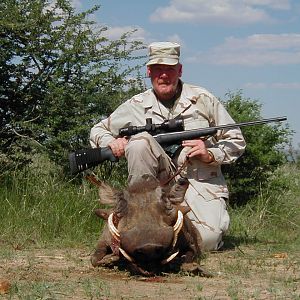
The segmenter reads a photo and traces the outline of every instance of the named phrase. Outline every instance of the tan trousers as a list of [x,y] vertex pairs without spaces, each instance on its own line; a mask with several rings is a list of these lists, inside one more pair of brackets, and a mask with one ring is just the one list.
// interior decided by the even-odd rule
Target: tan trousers
[[[173,162],[163,149],[150,134],[143,132],[132,137],[125,149],[125,155],[128,162],[128,186],[132,189],[137,189],[145,184],[150,185],[159,183],[163,183],[169,179],[176,170],[175,165],[180,165],[183,161],[183,154]],[[192,210],[187,214],[197,229],[200,233],[203,241],[204,250],[217,250],[222,244],[222,236],[227,231],[230,221],[225,202],[223,198],[206,201],[203,197],[199,197],[199,192],[190,184],[185,196],[185,201],[184,205],[188,205]]]

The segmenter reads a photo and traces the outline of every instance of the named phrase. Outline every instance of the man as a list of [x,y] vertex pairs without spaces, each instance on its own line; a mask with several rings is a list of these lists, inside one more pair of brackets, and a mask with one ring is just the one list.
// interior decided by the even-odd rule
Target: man
[[[114,155],[118,157],[125,156],[128,163],[128,185],[133,189],[155,182],[164,183],[173,175],[176,168],[184,166],[181,175],[188,178],[190,184],[185,197],[186,203],[192,210],[187,214],[200,233],[203,240],[204,250],[218,250],[222,244],[222,237],[229,225],[229,217],[226,207],[226,201],[229,195],[225,180],[221,172],[221,165],[234,162],[243,152],[245,148],[245,141],[239,129],[234,129],[218,131],[216,135],[205,140],[199,139],[183,141],[180,149],[170,158],[163,149],[150,134],[145,132],[137,134],[129,138],[118,137],[119,129],[130,125],[135,126],[144,126],[147,118],[152,118],[154,124],[161,124],[165,119],[183,118],[185,130],[221,125],[234,122],[220,102],[204,88],[187,84],[181,81],[182,71],[182,66],[179,61],[180,53],[180,45],[176,43],[164,42],[159,42],[149,45],[149,60],[147,64],[147,73],[151,80],[152,88],[131,98],[117,108],[108,118],[103,120],[92,128],[90,138],[92,147],[110,147]],[[188,164],[185,163],[188,157]]]

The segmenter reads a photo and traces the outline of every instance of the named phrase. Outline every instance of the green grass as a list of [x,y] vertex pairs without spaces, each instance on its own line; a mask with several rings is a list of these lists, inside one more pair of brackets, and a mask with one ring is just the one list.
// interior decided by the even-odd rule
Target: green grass
[[296,165],[287,164],[275,172],[270,180],[268,189],[263,190],[258,198],[251,201],[246,205],[242,207],[229,209],[232,220],[228,240],[235,244],[245,243],[244,244],[268,245],[276,250],[285,249],[300,249],[300,182],[300,172]]
[[[0,224],[1,228],[0,237],[2,244],[12,245],[16,248],[22,248],[31,245],[40,245],[65,247],[95,243],[99,234],[102,224],[101,220],[94,215],[94,208],[98,206],[98,200],[97,188],[85,180],[78,184],[63,178],[60,174],[60,170],[39,157],[32,166],[26,170],[14,174],[5,180],[0,187],[0,199],[1,203],[0,218]],[[251,201],[246,205],[241,207],[229,208],[232,221],[229,233],[227,237],[227,243],[236,246],[243,244],[269,244],[270,247],[299,249],[300,241],[299,235],[300,229],[300,174],[298,166],[289,164],[276,171],[270,180],[268,189],[264,190],[258,198]],[[120,176],[112,171],[112,175],[109,179],[117,185],[124,181],[124,176]]]
[[[34,282],[27,282],[16,284],[12,286],[10,295],[13,297],[6,299],[22,299],[26,300],[39,299],[65,299],[67,296],[78,293],[78,287],[80,287],[81,294],[84,299],[109,299],[110,293],[109,289],[104,282],[97,280],[83,279],[76,282],[67,284],[64,282],[48,282],[44,281]],[[1,294],[0,297],[1,300]]]
[[91,186],[88,182],[83,181],[80,185],[62,179],[54,172],[47,172],[40,167],[32,167],[18,173],[6,180],[6,183],[0,187],[0,199],[1,203],[0,218],[1,233],[0,236],[2,243],[13,245],[14,248],[23,248],[31,245],[40,246],[44,245],[49,246],[59,246],[63,247],[73,245],[82,245],[91,241],[95,241],[102,225],[102,221],[93,214],[94,208],[98,205],[97,201],[98,197],[96,188]]

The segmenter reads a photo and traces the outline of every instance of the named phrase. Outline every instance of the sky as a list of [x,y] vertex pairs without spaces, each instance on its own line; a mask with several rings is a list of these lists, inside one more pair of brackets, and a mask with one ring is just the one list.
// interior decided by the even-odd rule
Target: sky
[[123,33],[133,29],[138,29],[133,36],[147,44],[156,41],[169,41],[178,42],[181,46],[181,61],[183,65],[182,81],[204,87],[214,94],[217,98],[226,99],[227,92],[235,92],[242,91],[243,97],[258,101],[262,106],[262,118],[269,118],[277,116],[286,116],[291,129],[295,131],[293,138],[293,147],[300,148],[300,0],[153,0],[149,1],[135,0],[73,0],[73,5],[78,10],[86,10],[96,5],[100,5],[100,9],[93,16],[94,20],[100,24],[110,27],[108,33],[111,39],[117,38]]

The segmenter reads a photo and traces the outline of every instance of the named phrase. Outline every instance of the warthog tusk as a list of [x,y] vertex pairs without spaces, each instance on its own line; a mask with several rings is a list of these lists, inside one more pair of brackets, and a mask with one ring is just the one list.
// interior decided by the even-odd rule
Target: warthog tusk
[[168,263],[172,260],[178,255],[179,251],[178,249],[178,251],[169,256],[168,258],[162,261],[161,260],[161,264],[167,264]]
[[125,251],[124,249],[123,251],[123,249],[119,247],[119,250],[121,253],[128,261],[133,262],[134,262],[133,258],[130,257]]
[[177,241],[178,235],[183,225],[183,215],[181,211],[179,209],[178,211],[178,217],[176,222],[173,228],[174,230],[174,236],[172,246],[175,247]]
[[180,231],[183,224],[183,215],[181,211],[179,209],[178,211],[178,215],[177,220],[174,226],[174,231]]
[[111,213],[108,218],[108,228],[113,237],[118,241],[120,241],[120,234],[118,230],[115,226],[113,222],[113,213]]

